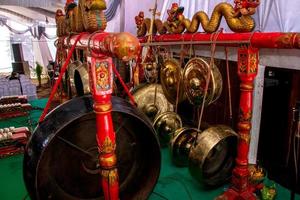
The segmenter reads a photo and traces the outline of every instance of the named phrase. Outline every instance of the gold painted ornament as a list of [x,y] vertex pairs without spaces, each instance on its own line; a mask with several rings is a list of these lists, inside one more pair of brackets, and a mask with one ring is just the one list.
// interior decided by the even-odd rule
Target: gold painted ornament
[[182,121],[179,115],[174,112],[167,111],[157,116],[154,120],[153,126],[156,131],[160,141],[161,146],[164,147],[168,145],[173,135],[176,130],[182,127]]
[[185,98],[184,93],[182,77],[182,70],[180,65],[178,61],[174,59],[166,59],[160,71],[160,79],[162,86],[164,92],[168,101],[172,103],[172,104],[176,104],[177,95],[178,97],[178,103],[182,102]]
[[189,170],[192,176],[196,178],[200,182],[207,186],[214,187],[222,184],[226,181],[230,179],[232,170],[234,166],[236,153],[236,148],[237,144],[238,134],[229,127],[224,125],[217,125],[209,128],[200,133],[197,137],[195,143],[191,148],[189,154]]
[[186,96],[191,103],[196,106],[201,106],[204,98],[207,81],[208,74],[210,71],[210,78],[208,87],[207,94],[205,101],[205,105],[209,105],[218,99],[221,95],[223,82],[222,81],[222,77],[220,72],[216,65],[210,67],[209,63],[205,60],[201,58],[191,58],[185,66],[183,73],[183,85]]
[[[189,33],[193,33],[197,32],[201,24],[203,30],[207,33],[211,33],[216,32],[219,28],[222,18],[225,18],[227,24],[230,29],[234,32],[240,33],[253,31],[255,27],[255,22],[251,15],[255,14],[257,6],[260,4],[260,0],[234,0],[234,6],[226,2],[219,3],[214,8],[210,17],[203,11],[199,11],[194,14],[191,20],[186,18],[183,14],[184,8],[178,5],[178,3],[173,3],[171,8],[167,10],[168,17],[166,22],[164,22],[156,18],[153,22],[153,34],[167,34],[165,33],[180,34],[185,31]],[[144,13],[140,12],[135,18],[135,20],[137,27],[137,36],[140,37],[145,36],[150,29],[152,20],[144,17]]]
[[173,111],[174,109],[173,105],[167,100],[163,92],[162,87],[160,84],[148,84],[144,85],[141,85],[135,88],[132,93],[139,109],[148,116],[150,120],[153,121],[156,117],[162,113],[169,111]]

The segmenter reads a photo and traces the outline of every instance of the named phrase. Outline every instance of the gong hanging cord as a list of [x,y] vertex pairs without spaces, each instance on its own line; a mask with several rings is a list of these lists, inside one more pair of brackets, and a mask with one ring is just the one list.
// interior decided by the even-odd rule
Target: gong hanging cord
[[298,180],[298,171],[299,155],[300,153],[299,152],[300,146],[299,148],[300,142],[300,121],[298,121],[296,125],[296,129],[294,134],[294,138],[293,147],[294,156],[292,157],[294,157],[293,161],[294,159],[295,175],[295,184],[294,188],[298,187],[297,186]]
[[112,67],[113,71],[117,77],[121,84],[124,90],[128,96],[132,105],[136,106],[137,105],[133,96],[130,92],[124,81],[116,68],[114,64],[112,64]]
[[[157,100],[157,85],[155,87],[154,100],[154,106],[156,106]],[[158,56],[157,55],[159,54],[159,50],[156,48],[154,51],[156,55],[155,58],[157,64],[158,62]],[[158,82],[158,76],[159,75],[155,76],[155,83],[157,84]],[[158,65],[155,66],[157,67],[156,70],[158,67]]]
[[[176,97],[175,108],[175,112],[176,114],[178,110],[179,98],[179,94],[181,79],[177,81],[177,85],[176,88],[177,86]],[[183,53],[184,49],[184,45],[181,45],[180,56],[180,61],[179,66],[181,70],[181,67],[183,62],[184,52]]]
[[191,37],[189,51],[189,59],[193,58],[192,57],[192,54],[194,58],[195,56],[195,50],[194,46],[192,42],[194,38],[194,37],[196,34],[197,33],[193,33]]
[[47,103],[41,116],[39,120],[39,122],[42,122],[47,114],[54,97],[54,96],[57,91],[57,89],[61,82],[62,78],[65,73],[68,66],[70,62],[70,60],[75,49],[77,43],[80,39],[84,33],[80,33],[82,34],[79,34],[69,52],[66,60],[64,64],[61,69],[61,71],[58,78],[53,87]]
[[227,79],[228,91],[229,109],[229,114],[230,122],[232,122],[232,103],[231,88],[230,74],[229,67],[228,52],[228,48],[226,45],[225,50],[226,66],[226,75]]
[[202,103],[201,108],[198,125],[197,129],[197,133],[196,138],[194,141],[194,145],[196,145],[196,143],[200,130],[203,113],[205,104],[206,96],[207,98],[208,89],[210,81],[211,71],[214,64],[214,58],[216,50],[216,42],[219,35],[222,31],[223,30],[216,32],[211,35],[211,42],[212,40],[211,47],[211,57],[206,78],[206,83],[205,88],[204,95]]

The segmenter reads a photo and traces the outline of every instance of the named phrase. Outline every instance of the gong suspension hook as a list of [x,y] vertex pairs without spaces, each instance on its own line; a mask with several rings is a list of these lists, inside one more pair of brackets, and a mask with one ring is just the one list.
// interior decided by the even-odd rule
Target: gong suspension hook
[[226,65],[226,74],[227,80],[228,90],[229,110],[229,117],[231,124],[232,122],[232,103],[231,88],[230,74],[229,67],[228,51],[228,47],[225,47],[225,51]]
[[[175,111],[177,114],[178,108],[179,99],[180,87],[181,82],[179,79],[177,82],[176,100],[175,107]],[[184,50],[184,46],[182,43],[180,53],[180,60],[179,67],[181,68],[185,54],[184,56],[185,53]]]

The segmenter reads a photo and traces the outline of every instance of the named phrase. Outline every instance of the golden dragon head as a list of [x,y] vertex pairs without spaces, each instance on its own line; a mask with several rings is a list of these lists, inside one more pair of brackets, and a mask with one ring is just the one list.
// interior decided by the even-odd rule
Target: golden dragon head
[[55,17],[56,18],[63,16],[64,16],[63,11],[60,9],[59,8],[56,12]]
[[135,16],[135,22],[137,26],[138,29],[141,27],[144,21],[144,12],[142,11],[141,10],[137,16]]
[[75,0],[67,0],[64,8],[66,16],[69,17],[70,14],[77,5],[74,1]]
[[85,11],[100,10],[105,10],[107,8],[106,3],[106,1],[104,0],[83,0],[78,3],[84,6]]
[[235,5],[234,9],[235,11],[235,15],[251,15],[255,14],[257,6],[260,4],[260,0],[236,0],[234,1]]
[[168,16],[167,20],[171,26],[174,26],[176,28],[179,23],[184,19],[183,13],[184,9],[184,7],[179,7],[177,3],[173,3],[171,9],[169,9],[167,10]]

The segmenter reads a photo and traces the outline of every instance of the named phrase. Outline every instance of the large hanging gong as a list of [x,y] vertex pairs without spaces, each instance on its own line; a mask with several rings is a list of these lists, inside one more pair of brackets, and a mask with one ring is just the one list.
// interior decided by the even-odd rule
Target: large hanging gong
[[177,60],[173,59],[166,59],[160,71],[160,78],[163,90],[165,94],[168,101],[174,104],[176,103],[177,95],[178,93],[178,103],[182,102],[184,99],[184,92],[182,84],[182,70],[180,65]]
[[[91,96],[84,96],[79,98],[75,98],[60,106],[50,113],[45,119],[36,129],[27,145],[24,157],[24,180],[31,199],[37,199],[44,200],[48,199],[63,200],[95,200],[104,199],[101,188],[100,179],[101,181],[100,171],[98,161],[98,152],[96,140],[96,130],[95,115],[93,111],[93,101]],[[159,144],[153,129],[145,116],[124,100],[116,97],[112,98],[113,107],[112,116],[114,124],[114,129],[116,133],[118,167],[120,188],[120,199],[130,200],[135,199],[146,199],[156,183],[159,174],[161,158]]]
[[[202,103],[204,97],[206,84],[207,84],[207,75],[209,72],[209,68],[210,66],[208,62],[201,58],[197,57],[189,60],[184,69],[183,74],[183,82],[185,93],[190,102],[196,106],[200,106]],[[222,77],[216,65],[212,65],[210,73],[210,81],[208,86],[207,95],[205,100],[205,104],[208,105],[212,103],[219,98],[222,91]]]
[[162,87],[160,84],[148,84],[146,85],[141,85],[134,89],[132,93],[134,97],[137,104],[137,107],[143,112],[152,120],[158,115],[164,112],[169,111],[173,111],[174,109],[172,104],[168,102],[163,92]]
[[200,133],[197,138],[195,144],[191,148],[189,154],[189,170],[192,176],[196,178],[199,182],[203,183],[208,186],[217,186],[222,184],[226,181],[231,177],[231,173],[234,166],[236,152],[237,140],[237,134],[230,128],[226,126],[222,125],[218,125],[209,128]]

